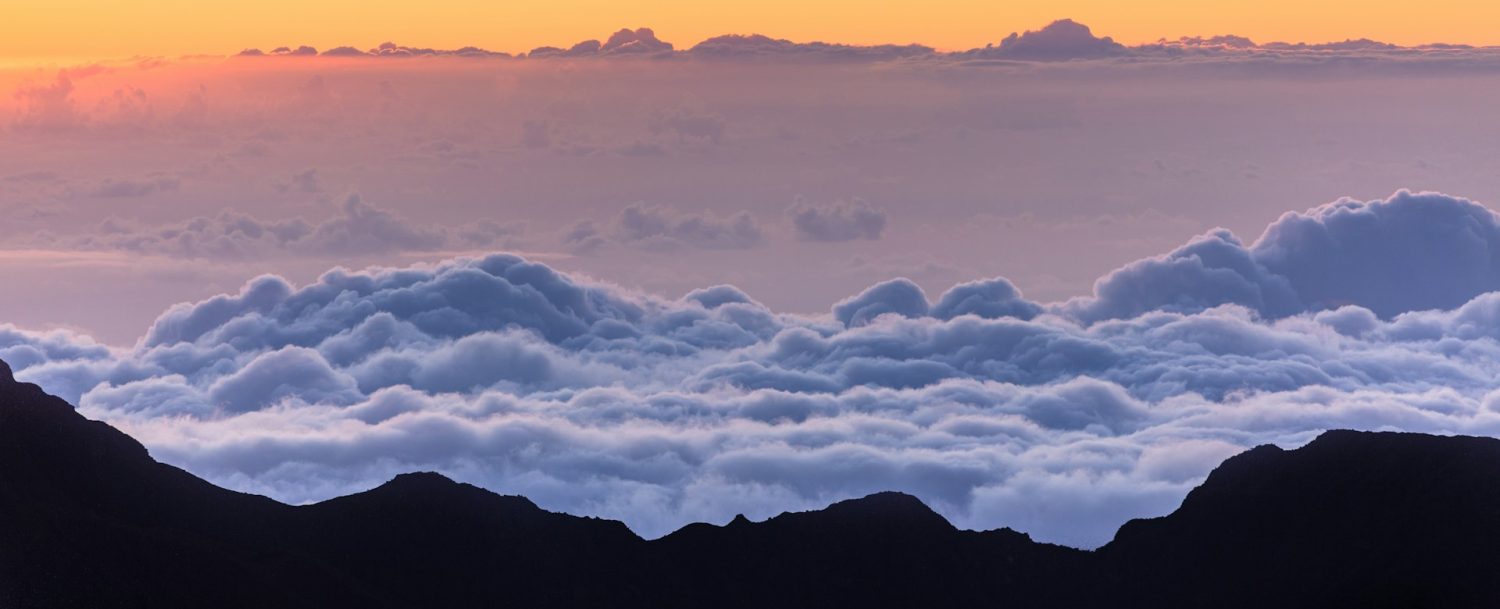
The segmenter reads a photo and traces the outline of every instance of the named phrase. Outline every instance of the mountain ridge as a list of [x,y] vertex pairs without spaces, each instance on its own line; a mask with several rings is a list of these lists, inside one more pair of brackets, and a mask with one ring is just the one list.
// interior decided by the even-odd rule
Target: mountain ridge
[[0,361],[0,607],[485,607],[702,607],[973,607],[998,605],[1026,607],[1479,606],[1494,605],[1500,594],[1485,566],[1500,556],[1500,439],[1331,430],[1295,451],[1264,445],[1227,459],[1168,516],[1132,521],[1096,552],[1043,544],[1015,530],[961,531],[911,494],[886,492],[753,522],[741,515],[723,525],[693,523],[659,539],[645,540],[617,521],[548,512],[522,496],[504,496],[430,472],[405,473],[367,491],[301,507],[224,489],[152,459],[143,445],[105,423],[88,420],[66,402],[14,378]]

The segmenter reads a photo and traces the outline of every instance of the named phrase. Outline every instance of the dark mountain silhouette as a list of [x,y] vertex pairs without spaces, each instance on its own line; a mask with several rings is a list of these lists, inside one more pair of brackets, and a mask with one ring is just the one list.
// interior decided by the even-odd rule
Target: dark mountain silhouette
[[1225,461],[1172,515],[1125,524],[1114,541],[1093,553],[1040,543],[1012,530],[960,531],[912,496],[883,493],[755,523],[740,517],[723,526],[694,524],[656,541],[644,541],[618,522],[546,512],[522,497],[502,496],[431,473],[406,474],[370,491],[303,507],[218,488],[179,469],[153,461],[141,444],[105,424],[84,419],[68,403],[14,379],[0,362],[0,608],[67,607],[1213,607],[1500,607],[1500,439],[1334,431],[1295,451],[1259,447]]
[[1224,606],[1223,598],[1245,607],[1500,607],[1500,440],[1474,437],[1440,437],[1418,434],[1329,431],[1301,449],[1290,451],[1264,445],[1226,460],[1170,516],[1128,522],[1098,554],[1116,568],[1115,581],[1142,599],[1158,588],[1172,586],[1179,606]]

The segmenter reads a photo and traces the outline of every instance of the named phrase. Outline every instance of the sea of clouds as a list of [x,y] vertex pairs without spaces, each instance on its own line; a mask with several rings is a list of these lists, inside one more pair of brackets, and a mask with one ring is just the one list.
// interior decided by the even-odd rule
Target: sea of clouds
[[706,286],[673,301],[562,272],[520,256],[498,254],[402,268],[336,269],[304,286],[268,274],[237,291],[165,310],[133,349],[111,348],[76,333],[0,326],[0,355],[17,373],[143,441],[154,456],[223,485],[292,502],[314,501],[369,488],[402,471],[435,470],[498,492],[526,495],[547,509],[621,519],[645,537],[659,536],[692,521],[724,522],[740,512],[756,519],[882,490],[914,493],[964,528],[1015,527],[1041,540],[1090,547],[1105,543],[1125,519],[1167,514],[1221,459],[1259,443],[1297,445],[1332,427],[1500,436],[1500,215],[1473,201],[1440,194],[1400,192],[1380,201],[1343,200],[1279,218],[1249,245],[1226,230],[1211,231],[1166,254],[1132,262],[1099,279],[1092,295],[1061,302],[1033,302],[1003,277],[961,283],[934,298],[903,278],[877,284],[815,316],[777,313],[733,285]]

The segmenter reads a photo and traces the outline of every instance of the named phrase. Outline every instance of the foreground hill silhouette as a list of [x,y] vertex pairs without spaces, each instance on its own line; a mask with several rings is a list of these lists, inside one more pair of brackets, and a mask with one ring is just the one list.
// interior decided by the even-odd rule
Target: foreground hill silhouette
[[138,442],[29,384],[17,383],[0,362],[0,608],[59,607],[1461,607],[1500,606],[1500,439],[1331,431],[1297,451],[1262,446],[1227,460],[1168,517],[1128,522],[1109,545],[1091,552],[1038,543],[1015,531],[962,532],[910,495],[883,493],[756,523],[740,517],[724,526],[693,524],[659,540],[643,541],[619,522],[546,512],[522,497],[501,496],[430,473],[406,474],[370,491],[307,506],[293,506],[216,487],[179,469],[155,462]]

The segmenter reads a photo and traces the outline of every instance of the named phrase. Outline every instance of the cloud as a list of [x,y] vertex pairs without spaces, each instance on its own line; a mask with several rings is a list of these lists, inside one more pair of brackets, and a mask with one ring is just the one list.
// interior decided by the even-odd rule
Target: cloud
[[316,48],[309,46],[303,45],[295,48],[287,47],[278,47],[270,51],[269,55],[302,56],[314,56],[318,54]]
[[901,45],[892,44],[865,46],[817,42],[801,43],[754,34],[750,35],[726,35],[713,37],[699,43],[685,52],[696,58],[716,59],[751,60],[775,59],[780,60],[848,61],[878,61],[931,56],[935,51],[930,47],[915,44]]
[[391,42],[385,42],[374,48],[365,50],[349,46],[341,46],[329,49],[321,53],[314,47],[304,45],[296,48],[286,47],[278,47],[268,52],[255,48],[246,49],[238,53],[236,57],[250,58],[273,57],[314,57],[319,55],[329,57],[411,57],[434,56],[485,57],[510,58],[511,54],[469,46],[456,49],[440,49],[404,46]]
[[365,203],[355,194],[347,197],[341,208],[341,214],[315,226],[305,238],[298,240],[294,247],[316,253],[343,255],[397,251],[419,251],[436,249],[445,246],[448,240],[445,234],[438,230],[420,227],[387,211],[379,209]]
[[349,195],[333,216],[315,224],[299,218],[266,221],[230,209],[211,217],[197,217],[174,225],[150,226],[114,218],[103,221],[95,233],[60,240],[63,246],[88,250],[109,250],[188,258],[249,259],[280,255],[307,255],[337,257],[493,246],[524,231],[522,226],[486,221],[459,228],[419,225],[381,208],[367,204],[357,195]]
[[929,305],[926,295],[920,287],[908,279],[901,278],[880,283],[867,289],[859,294],[836,304],[833,308],[833,314],[836,319],[847,327],[865,326],[883,315],[894,315],[911,318],[924,316],[928,313]]
[[674,47],[671,43],[659,40],[651,28],[640,28],[633,30],[626,28],[615,32],[603,43],[597,40],[587,40],[576,44],[565,50],[557,47],[538,47],[525,55],[531,58],[561,57],[630,56],[658,56],[671,53]]
[[358,397],[353,380],[333,369],[325,360],[312,350],[298,347],[286,347],[255,357],[243,368],[216,381],[208,389],[208,397],[214,405],[233,413],[253,410],[287,399],[296,398],[310,402],[341,403],[353,402]]
[[876,240],[881,238],[887,225],[887,213],[863,200],[838,201],[828,205],[813,205],[799,199],[788,209],[787,213],[798,238],[809,241],[832,242],[859,240]]
[[722,116],[680,108],[658,110],[649,118],[648,129],[655,134],[671,134],[682,138],[703,140],[718,143],[724,139],[726,121]]
[[1300,213],[1289,212],[1270,225],[1249,248],[1227,230],[1219,229],[1198,237],[1169,254],[1134,262],[1098,280],[1093,297],[1071,301],[1063,309],[1084,321],[1131,317],[1153,310],[1197,311],[1223,304],[1243,305],[1270,319],[1355,304],[1387,319],[1411,311],[1452,308],[1486,292],[1500,289],[1500,215],[1473,201],[1435,193],[1398,192],[1387,199],[1368,201],[1344,199]]
[[[727,34],[711,37],[687,49],[676,50],[673,44],[660,40],[651,28],[619,29],[604,40],[590,39],[567,46],[542,46],[515,57],[523,59],[677,57],[715,61],[822,62],[958,61],[1001,60],[1008,62],[1028,62],[1205,59],[1237,65],[1244,61],[1286,63],[1287,67],[1302,68],[1330,65],[1348,66],[1350,60],[1386,60],[1396,63],[1416,61],[1433,64],[1461,66],[1475,61],[1493,64],[1493,49],[1451,44],[1433,44],[1407,47],[1366,39],[1354,39],[1332,42],[1279,42],[1257,43],[1242,36],[1183,37],[1134,46],[1123,45],[1107,36],[1096,36],[1088,26],[1069,19],[1059,19],[1039,29],[1013,33],[998,43],[979,48],[942,53],[922,44],[891,44],[857,45],[816,41],[798,42],[756,34]],[[236,56],[246,58],[302,57],[383,58],[432,57],[511,58],[511,54],[470,46],[454,49],[413,47],[387,42],[368,50],[344,45],[320,52],[312,46],[279,47],[267,52],[248,48]]]
[[[758,517],[877,489],[916,490],[966,527],[1018,526],[1048,540],[1095,544],[1124,518],[1168,511],[1219,454],[1263,442],[1295,443],[1327,425],[1494,434],[1497,322],[1487,212],[1449,197],[1415,195],[1296,213],[1263,236],[1202,231],[1204,218],[1254,218],[1296,191],[1412,179],[1437,184],[1476,172],[1483,129],[1458,129],[1436,144],[1431,126],[1483,123],[1482,96],[1443,95],[1374,73],[1473,70],[1452,82],[1482,90],[1496,53],[1480,49],[1276,50],[1219,39],[1216,48],[1130,49],[1126,56],[1021,65],[1015,56],[984,63],[946,54],[903,57],[899,66],[812,65],[805,52],[871,57],[863,50],[769,44],[765,61],[803,61],[785,69],[679,56],[629,66],[607,58],[569,63],[409,57],[178,61],[93,76],[47,73],[2,113],[29,127],[7,133],[6,232],[66,250],[87,229],[86,255],[114,265],[95,275],[62,274],[9,252],[7,303],[13,319],[115,326],[114,348],[65,332],[0,331],[0,354],[32,379],[139,435],[158,456],[233,486],[300,502],[361,489],[399,470],[437,469],[504,492],[526,492],[551,509],[620,517],[647,534],[743,512]],[[509,248],[518,227],[475,221],[526,212],[548,235],[619,193],[633,193],[577,234],[597,247],[592,258],[487,258],[314,276],[323,266],[416,258],[401,252]],[[802,218],[736,214],[756,203],[833,190],[880,193],[879,204],[802,205]],[[180,191],[137,201],[86,196],[107,179],[145,182],[181,175]],[[161,305],[243,282],[247,259],[289,272],[161,313],[147,340],[132,344]],[[110,115],[142,116],[139,90],[156,106],[156,131],[96,138]],[[1156,252],[1108,276],[1092,297],[1069,306],[1033,302],[1083,292],[1099,271]],[[561,272],[551,262],[684,297],[671,300]],[[200,90],[208,104],[197,129],[168,122]],[[330,197],[346,179],[379,191],[357,203]],[[1074,104],[1082,88],[1099,89],[1135,104]],[[943,211],[908,227],[912,201],[942,201]],[[1223,126],[1242,145],[1227,153],[1205,134]],[[1284,118],[1339,116],[1308,133]],[[867,93],[837,100],[802,94],[830,87]],[[1368,102],[1360,110],[1324,93],[1333,89]],[[1176,86],[1207,73],[1224,87]],[[1261,78],[1290,70],[1339,78]],[[31,207],[60,215],[43,222],[23,219]],[[1088,146],[1102,134],[1131,146]],[[713,214],[686,205],[713,197]],[[1009,275],[965,285],[939,281]],[[867,284],[901,275],[915,283]]]
[[[602,40],[592,39],[562,46],[542,46],[517,55],[470,46],[453,49],[420,48],[387,41],[373,48],[338,46],[321,51],[309,45],[277,47],[269,51],[249,47],[233,56],[236,61],[318,61],[323,60],[435,58],[517,60],[676,58],[716,62],[809,63],[912,63],[925,66],[947,63],[1001,66],[1052,62],[1110,64],[1133,68],[1145,63],[1161,63],[1172,69],[1204,67],[1279,73],[1325,70],[1397,71],[1472,70],[1492,71],[1500,67],[1500,55],[1495,48],[1443,43],[1403,46],[1363,38],[1328,42],[1255,42],[1240,35],[1189,36],[1132,46],[1123,45],[1107,36],[1097,36],[1087,25],[1063,18],[1038,29],[1012,33],[998,43],[979,48],[941,52],[921,44],[884,44],[862,45],[818,41],[798,42],[756,34],[726,33],[681,50],[658,38],[652,28],[621,28]],[[71,128],[88,113],[73,114],[66,99],[72,87],[60,82],[31,88],[43,110],[15,122],[17,128]]]
[[1500,289],[1500,215],[1473,201],[1439,194],[1402,191],[1386,199],[1365,202],[1345,199],[1298,214],[1289,212],[1273,223],[1252,247],[1255,258],[1271,271],[1287,278],[1308,310],[1327,309],[1346,304],[1365,306],[1385,318],[1409,311],[1453,308],[1485,292]]
[[1134,262],[1107,275],[1096,282],[1093,298],[1075,300],[1069,303],[1068,313],[1085,321],[1134,317],[1153,310],[1199,311],[1224,304],[1244,305],[1269,317],[1285,316],[1302,310],[1302,304],[1288,280],[1264,268],[1238,238],[1228,231],[1220,229],[1195,238],[1185,245],[1167,254]]
[[323,189],[317,168],[311,168],[294,174],[286,181],[275,184],[276,191],[285,193],[290,192],[308,194],[321,194]]
[[[1482,268],[1492,218],[1476,203],[1440,195],[1399,193],[1377,202],[1342,201],[1279,219],[1250,247],[1219,231],[1106,276],[1096,302],[1043,307],[1000,278],[958,284],[931,303],[920,286],[898,279],[877,284],[815,316],[776,313],[732,285],[712,286],[672,300],[585,279],[518,256],[499,255],[357,272],[337,269],[302,287],[275,276],[256,277],[237,292],[170,308],[134,348],[110,349],[69,331],[35,332],[0,325],[0,352],[21,379],[38,383],[141,439],[158,457],[229,486],[301,503],[366,488],[400,471],[430,469],[504,492],[526,494],[546,508],[623,519],[643,535],[659,535],[692,521],[723,522],[739,512],[757,518],[878,490],[912,491],[964,527],[1016,526],[1042,540],[1089,546],[1100,544],[1127,518],[1165,514],[1221,457],[1260,443],[1298,445],[1327,427],[1500,435],[1500,291],[1484,291],[1454,305],[1418,309],[1392,286],[1427,280],[1413,265],[1430,264],[1435,299],[1485,287],[1460,270]],[[1378,253],[1366,240],[1403,249],[1411,263]],[[1327,278],[1326,267],[1352,274],[1346,283]],[[1120,315],[1079,318],[1091,306]]]
[[72,77],[68,71],[60,70],[52,83],[22,86],[15,91],[14,97],[21,105],[18,116],[13,120],[12,129],[26,131],[58,131],[83,125],[88,117],[77,108],[72,97],[75,86]]
[[1252,40],[1243,36],[1229,35],[1219,35],[1208,37],[1182,37],[1173,41],[1162,40],[1158,44],[1165,46],[1169,45],[1194,48],[1226,50],[1241,50],[1254,49],[1260,47]]
[[106,180],[90,193],[92,196],[108,198],[127,198],[144,197],[161,192],[176,191],[179,187],[181,182],[179,178],[168,176],[156,176],[143,179],[114,179]]
[[673,50],[673,44],[657,39],[651,28],[639,28],[633,31],[627,28],[619,30],[610,36],[600,48],[600,52],[604,54],[625,54],[654,53]]
[[551,143],[550,126],[545,122],[527,120],[522,123],[522,127],[520,141],[523,147],[531,149],[538,149],[550,147]]
[[1087,26],[1068,19],[1062,19],[1053,22],[1040,30],[1011,34],[998,45],[975,50],[962,54],[973,57],[1051,61],[1081,59],[1095,59],[1128,55],[1128,48],[1107,37],[1096,37]]
[[1008,279],[1000,277],[958,284],[944,293],[931,312],[933,316],[942,319],[950,319],[962,315],[972,315],[991,319],[1007,317],[1029,320],[1042,312],[1042,306],[1024,299],[1019,290]]
[[668,251],[684,247],[715,250],[731,250],[748,249],[762,245],[766,241],[762,227],[744,210],[722,218],[709,213],[684,213],[667,207],[637,203],[626,206],[603,230],[587,221],[576,224],[564,235],[564,242],[581,251],[591,251],[611,242],[654,250]]
[[322,52],[320,55],[332,57],[341,57],[364,56],[365,52],[355,48],[347,46],[340,46]]
[[[1440,43],[1407,47],[1363,38],[1329,42],[1256,42],[1240,35],[1188,36],[1133,46],[1122,45],[1108,36],[1096,36],[1088,26],[1070,19],[1059,19],[1039,29],[1012,33],[1000,42],[979,48],[942,53],[922,44],[855,45],[825,42],[798,42],[756,34],[727,34],[711,37],[688,49],[676,50],[673,44],[660,40],[650,28],[620,29],[604,40],[590,39],[565,47],[544,45],[516,57],[523,59],[677,57],[715,61],[815,62],[974,61],[1033,62],[1085,61],[1204,60],[1229,66],[1300,70],[1328,66],[1345,69],[1355,64],[1422,64],[1426,67],[1496,68],[1494,48]],[[391,58],[424,57],[511,58],[511,54],[470,46],[454,49],[413,47],[387,42],[368,50],[344,45],[321,52],[311,46],[279,47],[268,52],[252,48],[240,52],[236,57],[251,58],[296,57]]]
[[386,57],[439,56],[448,55],[466,57],[485,57],[508,58],[512,56],[508,53],[493,51],[471,46],[467,46],[451,50],[447,50],[400,45],[393,42],[385,42],[367,52],[371,55]]

